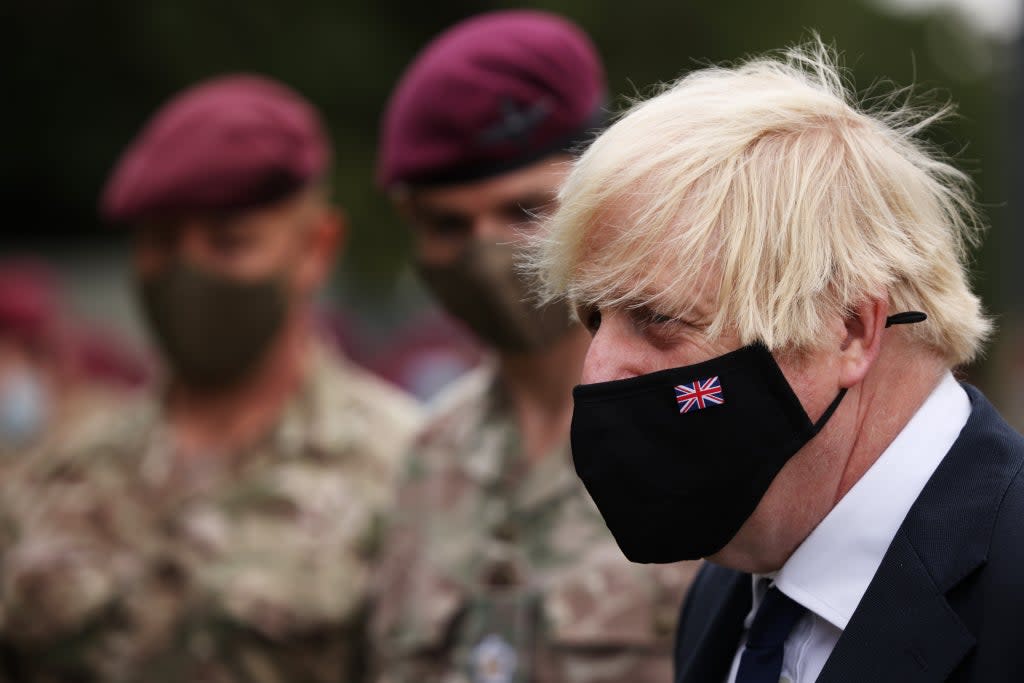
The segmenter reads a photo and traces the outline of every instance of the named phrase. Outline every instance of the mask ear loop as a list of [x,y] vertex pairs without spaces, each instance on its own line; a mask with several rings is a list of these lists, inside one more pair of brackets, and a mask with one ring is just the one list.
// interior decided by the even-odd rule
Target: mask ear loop
[[893,325],[910,324],[922,322],[927,319],[927,315],[919,311],[908,311],[897,313],[887,317],[886,321],[885,328],[889,328]]
[[[924,312],[916,311],[906,311],[889,316],[886,320],[885,329],[894,325],[920,323],[926,320],[927,316]],[[816,423],[813,425],[813,434],[817,434],[824,426],[838,407],[847,392],[847,388],[843,388]]]
[[848,388],[842,388],[836,397],[816,423],[815,422],[812,428],[812,436],[817,434],[824,426],[838,407],[847,392]]

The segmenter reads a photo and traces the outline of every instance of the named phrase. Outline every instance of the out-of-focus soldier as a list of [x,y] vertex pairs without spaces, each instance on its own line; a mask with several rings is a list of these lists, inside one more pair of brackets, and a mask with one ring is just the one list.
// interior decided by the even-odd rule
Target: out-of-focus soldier
[[5,484],[0,557],[0,670],[10,681],[173,681],[266,683],[359,680],[364,663],[367,592],[382,516],[393,504],[394,473],[419,420],[414,402],[347,362],[317,341],[311,322],[312,297],[330,271],[345,226],[325,195],[329,144],[313,108],[290,89],[262,77],[239,75],[216,79],[184,92],[165,106],[127,149],[109,180],[101,206],[107,219],[133,228],[135,272],[143,311],[167,366],[167,379],[157,396],[124,407],[82,430],[72,448],[44,459],[20,481]]
[[384,115],[377,179],[413,231],[417,269],[443,305],[491,349],[493,357],[436,399],[426,428],[414,445],[393,526],[387,537],[372,631],[378,680],[394,683],[463,683],[665,681],[671,677],[670,645],[675,615],[671,606],[687,587],[695,566],[644,567],[626,562],[571,466],[568,439],[573,387],[578,381],[589,337],[561,305],[536,308],[514,265],[525,235],[554,202],[573,150],[585,142],[604,119],[605,83],[600,60],[584,32],[564,19],[541,12],[509,11],[478,16],[453,27],[426,47],[402,76]]
[[[21,258],[0,262],[0,480],[10,466],[19,465],[28,456],[51,448],[74,431],[76,425],[119,398],[127,386],[99,374],[89,361],[98,354],[88,355],[82,342],[85,328],[65,307],[57,273],[45,263],[34,259]],[[126,349],[112,348],[106,357],[123,362],[122,367],[142,372],[142,365]]]
[[25,262],[7,262],[0,265],[0,471],[13,458],[39,446],[58,423],[63,423],[64,413],[72,410],[70,359],[59,328],[59,297],[53,273],[40,264]]

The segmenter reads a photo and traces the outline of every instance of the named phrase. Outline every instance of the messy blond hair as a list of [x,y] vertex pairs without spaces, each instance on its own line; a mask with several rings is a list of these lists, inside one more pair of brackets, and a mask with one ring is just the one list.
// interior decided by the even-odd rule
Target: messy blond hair
[[[913,107],[905,90],[866,104],[856,102],[845,82],[835,52],[816,38],[807,44],[731,67],[710,67],[689,74],[654,97],[636,104],[581,155],[560,194],[560,206],[545,225],[530,264],[547,299],[565,295],[578,306],[648,305],[670,315],[685,315],[699,286],[713,292],[715,312],[705,331],[710,339],[728,331],[738,333],[744,344],[759,340],[772,349],[813,349],[827,320],[875,296],[888,297],[891,312],[923,310],[929,321],[908,327],[905,333],[938,353],[952,366],[974,358],[991,328],[967,282],[966,262],[983,229],[969,177],[918,138],[922,130],[949,113],[950,107],[927,111]],[[669,288],[654,285],[668,273],[674,274]]]

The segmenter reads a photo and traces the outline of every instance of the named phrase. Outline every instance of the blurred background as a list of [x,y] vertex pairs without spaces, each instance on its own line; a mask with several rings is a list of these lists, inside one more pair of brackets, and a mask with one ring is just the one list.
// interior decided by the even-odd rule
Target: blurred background
[[0,261],[47,266],[65,311],[115,379],[131,386],[145,382],[151,367],[147,341],[137,320],[127,258],[127,234],[100,224],[95,207],[100,190],[118,155],[151,113],[173,93],[203,78],[231,71],[259,71],[289,83],[319,106],[333,135],[337,159],[332,182],[336,200],[347,209],[352,228],[349,244],[325,299],[325,325],[354,358],[425,397],[479,357],[471,342],[432,308],[409,269],[407,234],[371,182],[378,120],[394,82],[419,48],[440,30],[468,15],[496,8],[533,7],[566,14],[590,33],[606,62],[615,110],[627,99],[706,63],[729,60],[796,42],[814,30],[841,49],[859,90],[889,79],[959,103],[959,116],[932,132],[932,138],[974,176],[992,229],[975,261],[975,283],[1001,330],[984,360],[965,371],[1021,429],[1024,425],[1024,276],[1020,202],[1024,145],[1018,122],[1022,121],[1022,3],[1018,0],[790,0],[784,3],[742,0],[714,3],[665,2],[660,0],[565,0],[522,4],[462,1],[345,3],[334,0],[157,0],[146,4],[124,0],[6,2],[0,14],[5,31],[3,69],[5,150],[0,160],[0,186],[9,226],[0,233]]

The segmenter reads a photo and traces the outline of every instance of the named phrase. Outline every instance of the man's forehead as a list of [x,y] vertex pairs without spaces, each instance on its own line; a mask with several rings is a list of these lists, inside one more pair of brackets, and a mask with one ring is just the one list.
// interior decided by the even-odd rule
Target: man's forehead
[[[572,298],[579,305],[655,306],[664,314],[698,313],[711,316],[717,305],[720,269],[712,254],[707,254],[703,268],[682,270],[678,265],[683,255],[678,253],[678,242],[674,240],[651,248],[651,255],[621,258],[624,244],[635,243],[636,231],[644,229],[633,221],[635,216],[627,208],[620,206],[596,215],[585,227],[580,254],[572,280]],[[592,277],[607,270],[607,263],[613,259],[619,260],[615,283],[611,284],[606,279]]]
[[191,226],[212,229],[238,227],[261,224],[291,223],[295,217],[306,215],[326,205],[324,196],[317,191],[311,189],[271,203],[228,209],[219,209],[167,212],[144,217],[138,221],[138,225],[145,228],[182,229]]
[[671,268],[661,268],[654,270],[638,271],[625,279],[621,285],[611,289],[591,288],[583,277],[573,286],[571,298],[575,307],[588,306],[622,308],[653,308],[656,313],[673,316],[695,316],[701,318],[711,318],[718,305],[717,298],[718,286],[707,279],[689,279],[681,277]]
[[555,202],[560,187],[568,171],[568,156],[557,155],[524,168],[483,179],[461,184],[417,188],[410,190],[408,197],[415,208],[430,211],[465,210],[478,210],[511,202],[543,197]]

